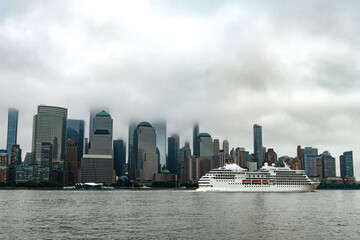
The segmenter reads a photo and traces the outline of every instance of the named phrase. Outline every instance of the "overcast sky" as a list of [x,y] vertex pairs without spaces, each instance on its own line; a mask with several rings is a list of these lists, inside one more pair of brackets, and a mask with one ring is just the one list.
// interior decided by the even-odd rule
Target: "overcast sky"
[[177,1],[0,1],[0,80],[1,86],[0,117],[0,148],[6,148],[7,111],[10,106],[19,109],[18,141],[24,153],[31,150],[32,120],[39,104],[68,107],[68,117],[74,119],[84,119],[88,128],[90,107],[103,107],[109,110],[114,120],[114,137],[127,139],[129,119],[144,120],[167,119],[168,134],[179,133],[182,142],[191,139],[193,121],[200,121],[200,131],[210,133],[213,138],[228,139],[231,147],[244,147],[253,153],[253,139],[252,126],[256,123],[263,126],[263,145],[276,151],[279,156],[285,155],[296,156],[296,145],[317,147],[320,153],[327,150],[336,158],[339,175],[339,156],[345,151],[354,150],[355,176],[360,177],[360,1]]

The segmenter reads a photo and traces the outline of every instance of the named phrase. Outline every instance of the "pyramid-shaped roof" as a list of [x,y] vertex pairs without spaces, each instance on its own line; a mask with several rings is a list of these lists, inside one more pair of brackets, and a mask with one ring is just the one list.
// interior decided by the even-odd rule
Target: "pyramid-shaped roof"
[[110,116],[110,114],[103,110],[102,111],[96,114],[96,116]]

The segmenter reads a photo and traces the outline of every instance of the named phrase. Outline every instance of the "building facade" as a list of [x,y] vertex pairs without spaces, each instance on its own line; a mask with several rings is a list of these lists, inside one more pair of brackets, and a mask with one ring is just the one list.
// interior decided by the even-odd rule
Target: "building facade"
[[34,165],[41,166],[41,148],[43,142],[50,142],[53,146],[53,159],[56,159],[58,161],[65,161],[66,133],[67,108],[64,108],[51,106],[39,105],[37,115],[34,116],[33,121],[33,127],[32,150],[32,161]]
[[175,134],[172,135],[172,136],[168,138],[168,155],[167,160],[166,167],[170,172],[174,174],[178,174],[179,162],[179,144],[180,138],[179,140],[179,135]]
[[344,152],[343,155],[340,156],[340,168],[341,178],[344,179],[348,178],[352,178],[354,177],[353,164],[353,152],[351,151],[346,151],[348,152]]
[[167,154],[166,143],[167,137],[166,122],[164,121],[156,121],[151,125],[155,128],[156,132],[156,146],[158,150],[159,158],[159,172],[161,172],[161,170],[166,164],[166,158]]
[[17,143],[17,138],[18,120],[18,110],[14,108],[10,108],[8,111],[8,119],[7,138],[7,145],[8,161],[8,165],[10,165],[11,149],[13,145]]
[[253,161],[257,162],[257,169],[259,169],[262,167],[263,163],[263,154],[262,135],[262,126],[261,126],[257,124],[253,125],[253,131],[254,149],[254,157]]
[[80,163],[82,157],[84,153],[84,137],[85,125],[85,121],[83,120],[68,119],[67,122],[67,140],[72,140],[76,142],[77,150],[77,159]]

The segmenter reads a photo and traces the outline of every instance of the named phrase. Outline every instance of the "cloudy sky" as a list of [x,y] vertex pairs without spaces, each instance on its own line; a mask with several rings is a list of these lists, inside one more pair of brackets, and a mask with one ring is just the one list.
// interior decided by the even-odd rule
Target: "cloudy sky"
[[263,126],[263,146],[274,148],[278,155],[296,156],[296,145],[317,147],[320,153],[327,150],[339,161],[339,155],[348,150],[354,150],[355,174],[360,179],[360,1],[160,1],[13,1],[0,1],[0,80],[1,86],[0,117],[0,148],[6,148],[7,111],[10,106],[19,109],[18,141],[24,152],[31,151],[32,118],[36,113],[38,104],[44,104],[68,108],[68,118],[85,120],[88,127],[90,107],[103,107],[108,109],[114,120],[114,137],[127,138],[128,124],[131,119],[152,121],[158,119],[167,119],[168,134],[179,133],[182,141],[191,139],[193,121],[200,121],[200,132],[210,132],[213,138],[228,139],[231,147],[244,147],[253,152],[252,125],[257,123]]

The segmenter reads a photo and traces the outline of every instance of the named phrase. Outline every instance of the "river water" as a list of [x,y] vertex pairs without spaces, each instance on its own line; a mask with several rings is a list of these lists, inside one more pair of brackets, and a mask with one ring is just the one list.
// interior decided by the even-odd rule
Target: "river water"
[[145,190],[141,191],[131,190],[98,191],[26,190],[1,190],[0,195],[0,239],[360,239],[360,191],[354,190],[320,190],[310,193],[200,193],[193,191],[171,190]]

